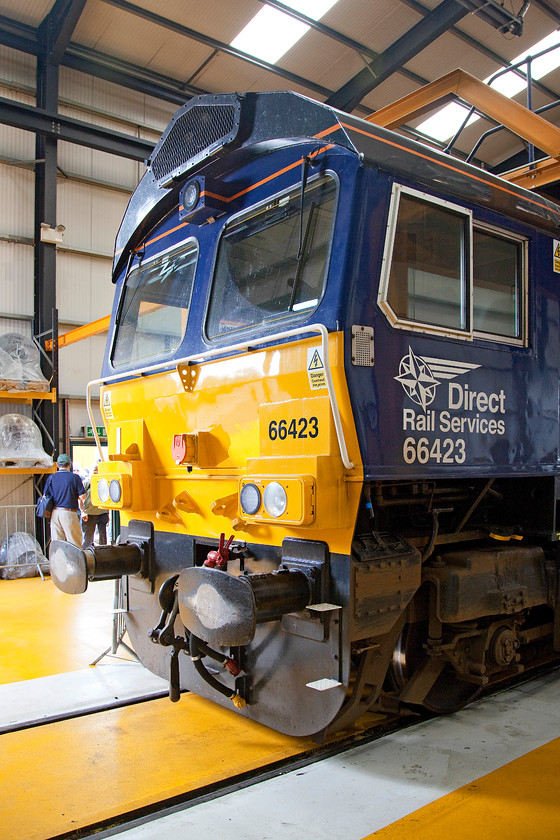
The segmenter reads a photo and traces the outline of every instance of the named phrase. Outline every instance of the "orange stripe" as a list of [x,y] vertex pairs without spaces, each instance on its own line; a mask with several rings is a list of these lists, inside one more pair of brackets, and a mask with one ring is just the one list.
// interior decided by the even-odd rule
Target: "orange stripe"
[[[230,197],[221,196],[216,194],[205,191],[200,195],[207,195],[225,202],[230,202],[246,194],[264,184],[300,165],[303,159],[301,158],[293,163],[259,181]],[[144,247],[151,244],[185,226],[189,222],[185,222],[163,233],[152,239],[135,249],[137,253]],[[314,152],[308,157],[313,158],[327,150],[334,147],[335,144],[329,144]],[[115,250],[115,256],[121,253],[123,249]],[[323,133],[316,135],[318,139]]]
[[[241,191],[228,200],[234,200],[268,182],[302,164],[303,156],[293,163],[270,175],[260,181]],[[312,153],[309,157],[313,158],[327,150],[334,147],[335,144],[329,144]]]
[[[341,123],[340,125],[348,129],[365,135],[373,138],[381,142],[435,164],[439,165],[452,171],[473,179],[487,186],[490,186],[502,191],[507,194],[518,197],[518,193],[492,181],[465,171],[445,162],[418,151],[412,150],[400,144],[381,137],[380,136],[347,124]],[[525,198],[526,201],[544,209],[551,211],[560,215],[560,210],[556,210],[531,198]]]
[[[499,184],[461,169],[424,153],[416,151],[394,141],[389,140],[369,131],[364,130],[349,124],[337,122],[330,127],[316,134],[314,138],[319,139],[337,130],[344,128],[367,136],[385,144],[420,158],[477,181],[486,186],[490,186],[509,195],[518,197],[518,193]],[[244,195],[300,165],[303,158],[301,158],[291,164],[248,187],[229,198],[209,193],[202,193],[219,199],[225,202],[230,202]],[[189,223],[184,223],[145,243],[135,250],[138,251],[145,247],[174,232]],[[532,198],[525,198],[526,202],[560,215],[560,210],[556,210]],[[333,147],[337,144],[330,143],[309,155],[314,157]],[[123,248],[115,252],[115,256],[121,253]]]
[[159,240],[189,224],[188,222],[184,222],[169,230],[163,233],[144,243],[140,246],[135,249],[136,252],[138,252],[148,245],[150,245]]
[[[325,136],[334,131],[340,130],[341,124],[337,122],[337,123],[330,127],[314,135],[314,139],[315,138],[319,139]],[[333,145],[335,144],[330,144]]]

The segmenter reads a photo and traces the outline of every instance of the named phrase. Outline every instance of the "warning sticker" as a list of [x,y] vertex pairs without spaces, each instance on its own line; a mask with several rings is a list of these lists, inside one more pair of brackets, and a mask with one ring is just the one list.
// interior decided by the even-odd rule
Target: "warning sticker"
[[560,240],[553,240],[553,269],[555,273],[560,273]]
[[102,406],[104,415],[106,419],[113,419],[113,415],[111,401],[111,395],[110,391],[105,391],[103,395],[103,399]]
[[307,352],[307,371],[311,389],[316,389],[327,388],[327,384],[321,348],[309,348]]

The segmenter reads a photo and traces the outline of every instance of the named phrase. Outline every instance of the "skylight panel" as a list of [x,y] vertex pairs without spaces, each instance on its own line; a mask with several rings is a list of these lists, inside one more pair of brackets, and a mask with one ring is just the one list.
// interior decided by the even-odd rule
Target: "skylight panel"
[[[442,108],[418,126],[418,130],[426,135],[442,142],[449,140],[461,126],[467,116],[469,109],[458,103],[453,103]],[[540,52],[555,45],[559,45],[558,49],[554,50],[534,60],[531,64],[531,73],[534,80],[541,78],[560,66],[560,30],[556,30],[521,54],[513,60],[511,64],[516,64],[530,55],[536,55]],[[511,98],[526,88],[526,81],[512,71],[499,77],[492,83],[491,87],[496,90]],[[467,124],[470,125],[480,118],[474,114]],[[494,74],[483,81],[487,84]],[[527,68],[521,66],[522,71]]]
[[[252,19],[231,43],[233,47],[270,63],[274,64],[309,30],[309,26],[272,7],[265,5]],[[319,20],[328,10],[334,6],[337,0],[283,0],[284,4],[315,20]]]

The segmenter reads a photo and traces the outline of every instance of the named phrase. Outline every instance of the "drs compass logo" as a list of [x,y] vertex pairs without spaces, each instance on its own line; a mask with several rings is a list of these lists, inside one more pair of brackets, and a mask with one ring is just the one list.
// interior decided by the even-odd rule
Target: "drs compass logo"
[[437,386],[441,384],[441,380],[453,379],[479,367],[479,365],[446,361],[446,360],[415,355],[409,346],[409,353],[401,359],[399,367],[399,374],[395,379],[400,382],[408,396],[425,410],[434,401]]
[[[432,462],[446,464],[463,464],[467,458],[467,440],[472,440],[472,436],[503,436],[506,432],[506,395],[504,389],[494,392],[475,390],[462,378],[480,368],[481,365],[416,355],[410,346],[409,351],[400,361],[398,375],[394,377],[401,385],[406,395],[419,409],[404,406],[402,414],[402,429],[406,432],[434,433],[429,437],[406,436],[403,445],[403,459],[407,464]],[[444,401],[445,409],[439,410],[429,407],[437,400],[438,404]],[[450,435],[444,438],[432,436],[439,433]]]

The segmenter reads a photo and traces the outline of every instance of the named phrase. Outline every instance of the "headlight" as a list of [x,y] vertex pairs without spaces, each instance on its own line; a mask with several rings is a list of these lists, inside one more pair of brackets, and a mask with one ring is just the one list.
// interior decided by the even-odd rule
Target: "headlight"
[[188,183],[183,192],[183,205],[185,213],[190,213],[196,206],[199,200],[200,194],[200,184],[195,180]]
[[261,503],[261,494],[258,487],[252,483],[248,483],[243,486],[240,495],[240,504],[242,509],[245,514],[252,516],[259,510]]
[[282,516],[286,509],[287,505],[287,495],[283,486],[278,482],[271,482],[265,488],[263,496],[263,501],[266,512],[271,516],[276,518]]
[[122,493],[120,483],[115,479],[111,479],[109,486],[109,495],[112,502],[116,504],[120,501]]
[[100,478],[97,483],[97,491],[99,498],[102,503],[106,503],[109,499],[110,494],[109,489],[109,484],[105,478]]

